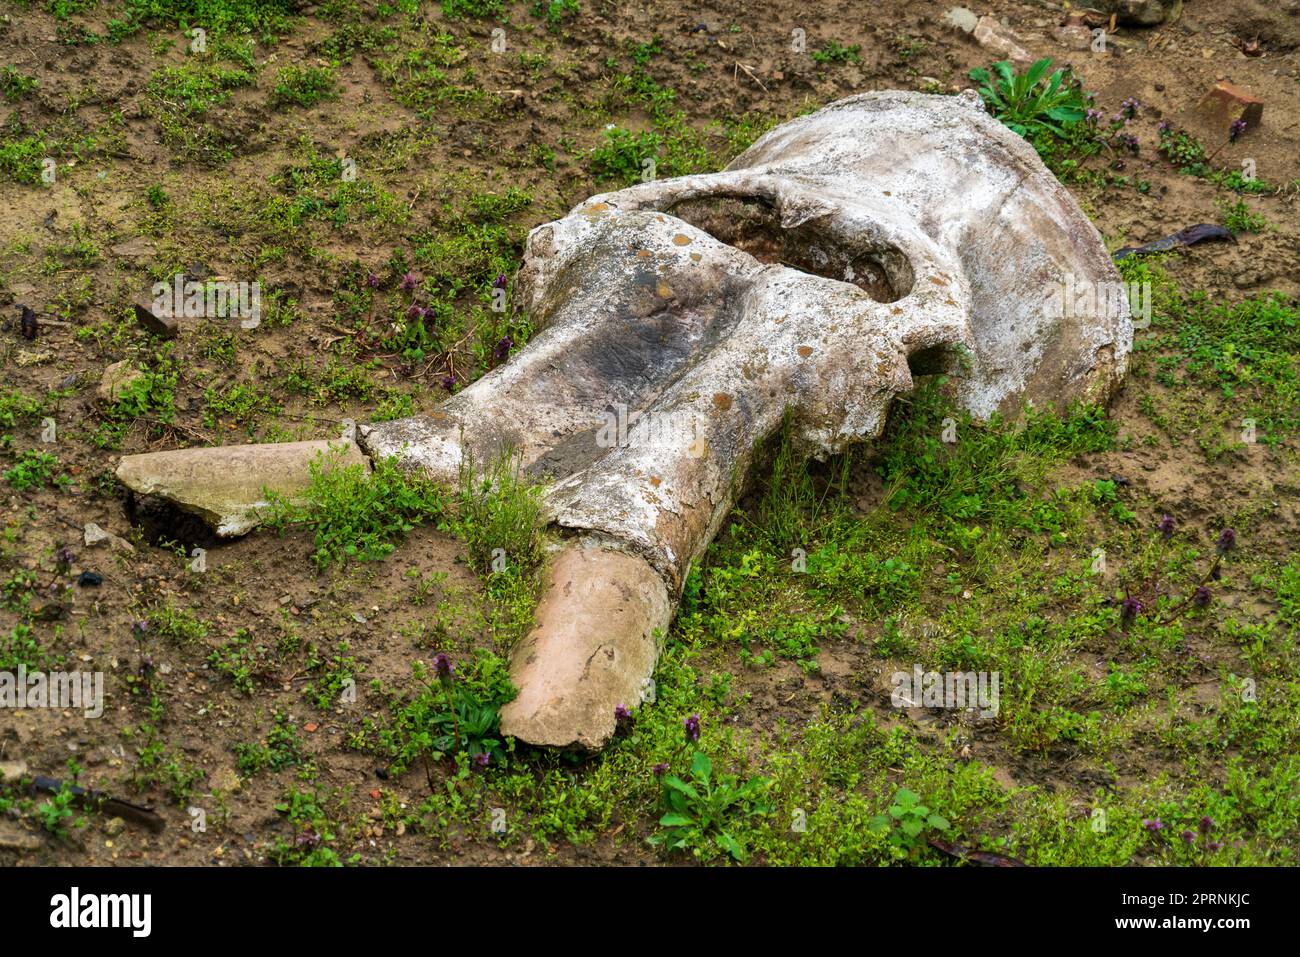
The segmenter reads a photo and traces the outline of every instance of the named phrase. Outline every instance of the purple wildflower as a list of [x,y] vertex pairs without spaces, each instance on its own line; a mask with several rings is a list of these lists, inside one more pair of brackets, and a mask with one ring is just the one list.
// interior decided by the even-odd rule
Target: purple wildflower
[[1142,105],[1138,99],[1130,98],[1123,101],[1121,105],[1121,113],[1130,118],[1134,118]]
[[617,704],[614,710],[616,721],[621,724],[631,720],[632,716],[632,711],[623,704]]
[[413,304],[406,310],[406,318],[413,321],[422,318],[424,311],[420,306]]
[[1237,119],[1232,122],[1229,133],[1229,141],[1234,142],[1246,131],[1248,124],[1244,119]]
[[508,280],[505,274],[498,274],[493,284],[493,288],[498,289],[502,289],[506,288]]
[[1216,547],[1220,555],[1225,554],[1235,546],[1236,542],[1236,537],[1235,530],[1231,527],[1223,529],[1217,542]]
[[1162,518],[1158,524],[1157,529],[1162,534],[1165,539],[1171,538],[1175,530],[1175,523],[1172,517],[1166,514]]
[[479,767],[486,767],[490,765],[491,761],[491,755],[487,752],[480,752],[479,754],[475,755],[474,760]]
[[145,620],[135,620],[131,626],[134,637],[138,639],[142,639],[148,630],[150,624]]
[[440,384],[446,391],[450,392],[455,387],[457,380],[455,376],[450,374],[442,377]]
[[1169,121],[1165,120],[1160,122],[1157,128],[1158,132],[1163,134],[1167,132],[1171,129],[1171,125]]
[[493,353],[494,362],[499,362],[504,361],[513,347],[514,343],[511,337],[507,335],[500,340],[495,347]]
[[656,777],[661,777],[667,773],[669,769],[669,764],[665,762],[654,764],[651,770]]
[[1150,819],[1144,819],[1143,826],[1149,831],[1154,833],[1162,830],[1165,826],[1161,819],[1157,817]]
[[1199,828],[1202,834],[1207,833],[1216,825],[1211,817],[1203,816],[1199,822]]
[[1199,585],[1195,591],[1192,600],[1195,607],[1204,608],[1208,606],[1211,600],[1211,592],[1208,587],[1204,585]]
[[433,666],[435,673],[440,679],[445,680],[450,679],[454,673],[454,666],[450,658],[444,653],[439,652],[433,659]]
[[1086,120],[1089,122],[1096,122],[1102,115],[1100,110],[1090,108],[1086,112]]
[[378,288],[381,281],[379,275],[371,273],[367,278],[366,285],[371,288]]
[[688,740],[692,742],[699,742],[701,730],[700,725],[700,719],[698,714],[693,714],[684,720],[685,733]]
[[419,283],[418,277],[412,273],[406,273],[401,282],[401,290],[404,292],[410,292],[416,289]]
[[1189,829],[1185,829],[1181,835],[1186,844],[1190,844],[1194,843],[1196,836],[1194,832]]
[[1142,612],[1143,607],[1140,601],[1131,597],[1126,597],[1121,604],[1121,621],[1126,624]]

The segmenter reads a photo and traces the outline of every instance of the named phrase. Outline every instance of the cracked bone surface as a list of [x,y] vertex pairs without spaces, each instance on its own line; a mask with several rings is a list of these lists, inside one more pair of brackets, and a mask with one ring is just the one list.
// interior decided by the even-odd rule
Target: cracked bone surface
[[571,535],[548,566],[536,627],[512,655],[511,675],[522,693],[502,710],[502,730],[530,743],[599,747],[615,732],[614,706],[640,704],[688,567],[701,555],[743,488],[756,449],[789,412],[801,450],[819,458],[880,434],[892,399],[913,389],[913,372],[947,372],[958,400],[978,421],[1030,402],[1041,407],[1107,399],[1124,375],[1133,330],[1122,294],[1064,304],[1062,289],[1118,289],[1119,278],[1096,230],[1026,142],[985,114],[977,96],[971,90],[955,98],[892,91],[851,97],[769,131],[723,172],[651,182],[591,198],[564,217],[530,232],[513,306],[527,312],[537,332],[521,352],[426,416],[360,427],[357,441],[370,457],[395,455],[404,466],[454,481],[466,453],[479,463],[511,447],[532,475],[554,479],[546,494],[549,516]]

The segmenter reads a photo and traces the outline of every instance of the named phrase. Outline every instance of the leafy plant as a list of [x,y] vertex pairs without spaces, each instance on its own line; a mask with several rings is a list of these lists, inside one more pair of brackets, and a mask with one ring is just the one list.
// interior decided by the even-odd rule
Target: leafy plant
[[403,472],[392,459],[376,461],[372,472],[363,464],[339,465],[339,453],[319,456],[310,466],[310,485],[303,495],[305,503],[299,506],[269,492],[268,497],[272,504],[266,524],[279,530],[290,524],[304,524],[315,528],[314,562],[320,570],[352,560],[369,561],[387,557],[416,525],[436,519],[445,514],[446,492],[428,478]]
[[516,691],[509,681],[504,661],[490,652],[480,652],[465,675],[455,675],[450,659],[441,654],[435,658],[432,677],[423,661],[414,662],[413,676],[421,688],[407,703],[393,705],[391,722],[384,728],[372,728],[374,749],[392,759],[391,770],[399,774],[418,761],[423,763],[428,777],[430,763],[463,753],[480,765],[503,767],[508,764],[508,750],[500,735],[499,714],[501,707],[514,698]]
[[272,102],[279,105],[295,105],[307,107],[322,101],[337,98],[334,72],[329,68],[288,66],[278,71],[271,97]]
[[664,776],[662,802],[665,812],[658,822],[662,830],[648,838],[651,844],[673,850],[689,850],[699,859],[711,859],[719,848],[740,863],[747,859],[747,850],[737,833],[737,826],[752,817],[766,815],[769,811],[763,800],[771,784],[768,779],[756,776],[741,784],[735,774],[723,774],[714,778],[712,760],[703,752],[697,750],[693,755],[689,782],[672,775]]
[[947,833],[951,828],[950,822],[921,802],[920,796],[907,788],[899,788],[895,794],[893,802],[886,814],[873,817],[869,823],[869,830],[879,834],[888,834],[888,842],[895,850],[895,856],[902,859],[912,856],[926,843],[926,832],[933,831]]
[[78,817],[75,807],[77,799],[71,782],[65,781],[59,791],[38,806],[36,810],[42,827],[49,833],[61,839],[68,837],[67,823],[71,821],[74,827],[85,827],[88,822],[85,816]]
[[1044,58],[1034,62],[1023,75],[1015,73],[1009,61],[1001,61],[988,68],[974,68],[969,73],[970,78],[979,84],[978,91],[993,115],[1014,132],[1027,138],[1044,129],[1065,138],[1070,128],[1085,118],[1087,105],[1083,94],[1066,69],[1058,69],[1045,78],[1052,59]]
[[49,453],[33,451],[26,451],[20,455],[12,468],[4,472],[4,478],[14,488],[22,491],[49,486],[66,485],[69,480],[66,476],[57,474],[59,461],[57,457]]
[[1220,204],[1221,223],[1234,234],[1245,232],[1262,232],[1268,225],[1267,220],[1260,214],[1252,212],[1244,200],[1240,199],[1232,203],[1223,200]]
[[861,63],[860,45],[844,46],[835,41],[831,41],[811,54],[812,58],[815,62],[823,64],[838,63]]

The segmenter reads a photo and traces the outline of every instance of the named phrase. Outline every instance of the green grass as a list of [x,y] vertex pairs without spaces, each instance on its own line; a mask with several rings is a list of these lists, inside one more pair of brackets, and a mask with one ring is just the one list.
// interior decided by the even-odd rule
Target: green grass
[[1153,320],[1145,338],[1139,338],[1131,369],[1138,381],[1152,381],[1159,387],[1145,391],[1141,409],[1172,442],[1194,434],[1203,452],[1212,461],[1243,445],[1247,422],[1254,424],[1253,441],[1273,446],[1300,433],[1300,305],[1278,292],[1228,301],[1200,290],[1184,291],[1177,287],[1160,263],[1124,260],[1120,268],[1127,281],[1152,282]]
[[314,530],[315,550],[311,558],[319,570],[353,561],[375,561],[389,556],[416,525],[438,521],[445,516],[448,496],[444,490],[426,478],[405,473],[390,459],[375,463],[372,471],[360,462],[342,466],[337,455],[322,456],[310,466],[311,482],[299,505],[275,496],[265,522],[271,529],[282,529],[291,524],[302,524]]
[[271,95],[271,101],[274,105],[308,107],[324,101],[338,99],[337,82],[333,70],[327,67],[301,67],[292,65],[278,70]]

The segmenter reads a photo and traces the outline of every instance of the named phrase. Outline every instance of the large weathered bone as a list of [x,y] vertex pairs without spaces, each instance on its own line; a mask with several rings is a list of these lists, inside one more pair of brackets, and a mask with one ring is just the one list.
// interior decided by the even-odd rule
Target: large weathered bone
[[[530,743],[597,747],[613,735],[615,705],[640,702],[689,564],[702,553],[742,490],[755,449],[790,412],[802,449],[819,457],[880,434],[891,400],[913,388],[913,370],[950,373],[958,399],[979,421],[1028,401],[1041,406],[1107,398],[1123,376],[1132,334],[1126,304],[1060,308],[1062,283],[1081,289],[1119,281],[1098,233],[1027,143],[985,114],[977,96],[946,97],[894,92],[851,97],[770,131],[721,173],[651,182],[594,198],[530,234],[515,297],[538,331],[522,352],[442,405],[436,414],[362,427],[357,440],[371,457],[394,455],[406,466],[452,481],[466,452],[479,462],[510,446],[533,474],[555,478],[545,500],[554,523],[572,534],[551,567],[535,630],[512,658],[512,675],[522,694],[502,711],[502,730]],[[626,436],[606,426],[626,415]]]

